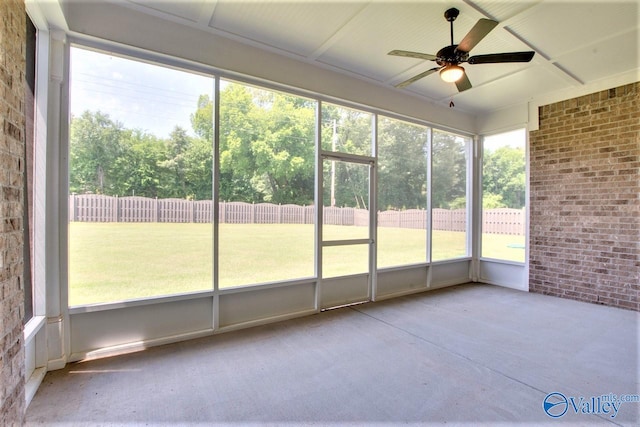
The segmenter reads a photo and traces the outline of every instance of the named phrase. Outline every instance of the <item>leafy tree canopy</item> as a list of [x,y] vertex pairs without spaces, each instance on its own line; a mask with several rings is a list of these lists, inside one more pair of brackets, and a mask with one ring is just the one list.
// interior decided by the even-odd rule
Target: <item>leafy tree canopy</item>
[[[102,111],[86,112],[70,121],[70,192],[127,196],[132,195],[165,198],[211,199],[213,184],[213,103],[209,95],[201,95],[191,116],[191,132],[178,126],[164,139],[136,129],[127,129]],[[312,100],[229,82],[220,93],[220,200],[253,203],[314,204],[315,169],[316,103]],[[463,137],[434,130],[429,154],[430,129],[380,116],[378,123],[378,205],[380,210],[426,208],[427,189],[431,187],[433,208],[464,208],[466,201],[467,147]],[[484,155],[483,175],[484,207],[523,207],[524,203],[525,174],[523,149],[502,147]],[[323,107],[321,133],[323,150],[371,156],[373,128],[372,114],[325,103]],[[324,160],[323,165],[325,205],[368,207],[369,166]],[[432,183],[427,183],[427,173],[431,161]]]

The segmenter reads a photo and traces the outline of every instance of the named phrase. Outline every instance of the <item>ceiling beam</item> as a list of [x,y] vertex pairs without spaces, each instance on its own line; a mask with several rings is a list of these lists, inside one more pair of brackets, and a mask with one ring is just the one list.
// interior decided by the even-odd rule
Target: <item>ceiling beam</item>
[[369,7],[370,3],[364,3],[362,7],[338,29],[316,49],[311,54],[307,56],[307,59],[314,61],[318,59],[323,54],[345,36],[345,34],[349,31],[363,19],[364,19],[364,11]]
[[204,0],[201,9],[197,22],[198,25],[204,26],[208,27],[213,18],[218,2],[217,0]]

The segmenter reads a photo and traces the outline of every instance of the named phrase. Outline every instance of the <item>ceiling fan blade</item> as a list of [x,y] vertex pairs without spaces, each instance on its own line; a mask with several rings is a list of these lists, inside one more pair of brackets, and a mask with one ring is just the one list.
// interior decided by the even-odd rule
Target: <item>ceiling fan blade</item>
[[455,51],[470,52],[496,25],[497,27],[498,22],[488,19],[480,19],[458,45]]
[[535,53],[534,51],[525,51],[523,52],[513,52],[493,54],[479,55],[473,56],[468,59],[468,64],[504,63],[515,62],[527,62],[531,61]]
[[422,59],[427,60],[432,60],[432,61],[437,59],[437,57],[438,56],[419,52],[417,52],[401,50],[393,50],[388,53],[388,55],[407,57]]
[[459,92],[462,92],[471,88],[473,86],[472,85],[466,73],[466,71],[461,78],[457,81],[455,83],[457,88]]
[[397,88],[403,88],[418,80],[419,80],[431,74],[432,74],[440,69],[440,67],[436,67],[428,70],[413,77],[394,86]]

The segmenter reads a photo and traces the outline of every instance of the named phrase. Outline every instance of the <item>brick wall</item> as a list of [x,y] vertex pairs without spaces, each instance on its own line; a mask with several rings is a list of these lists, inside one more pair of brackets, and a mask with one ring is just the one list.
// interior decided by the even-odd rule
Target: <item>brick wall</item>
[[24,387],[23,310],[23,236],[22,225],[25,121],[23,110],[24,92],[25,48],[25,8],[23,0],[0,0],[0,91],[1,95],[0,100],[0,297],[1,307],[0,330],[0,418],[3,425],[22,424],[25,407]]
[[530,291],[640,311],[640,82],[541,107],[539,117],[539,130],[530,133],[530,245]]

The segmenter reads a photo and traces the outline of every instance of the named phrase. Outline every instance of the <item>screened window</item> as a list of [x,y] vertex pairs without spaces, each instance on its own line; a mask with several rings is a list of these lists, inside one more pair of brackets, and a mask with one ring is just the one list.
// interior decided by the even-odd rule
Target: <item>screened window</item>
[[482,257],[500,259],[521,262],[525,262],[525,206],[526,200],[525,167],[526,159],[525,155],[526,135],[524,129],[485,137],[483,141],[482,212]]
[[24,95],[25,127],[25,159],[23,196],[24,200],[23,217],[23,252],[24,258],[23,265],[24,273],[23,277],[24,289],[24,306],[25,310],[23,320],[25,325],[34,315],[33,247],[34,213],[33,205],[34,159],[35,133],[35,97],[36,75],[36,36],[37,30],[28,15],[26,15],[25,72],[25,91]]
[[[70,74],[69,181],[69,302],[71,306],[145,298],[213,289],[214,276],[219,288],[293,280],[315,276],[315,219],[317,100],[230,81],[219,82],[219,152],[214,154],[214,78],[198,74],[72,46]],[[386,268],[469,256],[467,241],[467,179],[470,138],[379,116],[377,154],[374,150],[374,114],[329,103],[322,103],[320,183],[322,192],[322,277],[368,273],[372,246],[370,204],[377,197],[377,267]],[[213,204],[214,194],[219,199],[217,269],[214,273]],[[373,171],[377,174],[377,194],[371,195]],[[214,189],[214,170],[220,170]],[[430,196],[431,230],[427,208]],[[483,250],[483,256],[497,256]]]
[[212,157],[211,120],[204,124],[199,120],[207,108],[206,100],[212,98],[213,82],[212,78],[72,46],[70,71],[69,184],[69,306],[102,303],[212,289]]
[[432,253],[431,257],[433,261],[463,257],[468,256],[467,239],[467,176],[468,154],[471,144],[471,139],[455,134],[434,130],[432,142],[432,201]]
[[[315,124],[317,103],[313,100],[236,83],[224,81],[221,85],[220,102],[220,180],[218,189],[220,197],[219,252],[219,283],[221,288],[225,287],[279,281],[314,276],[314,252]],[[203,120],[210,120],[210,107]]]
[[377,267],[381,268],[411,264],[427,262],[427,185],[429,128],[383,117],[378,119],[378,194]]

